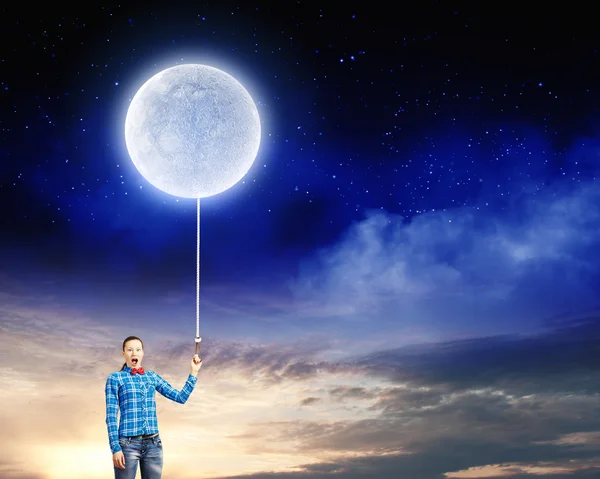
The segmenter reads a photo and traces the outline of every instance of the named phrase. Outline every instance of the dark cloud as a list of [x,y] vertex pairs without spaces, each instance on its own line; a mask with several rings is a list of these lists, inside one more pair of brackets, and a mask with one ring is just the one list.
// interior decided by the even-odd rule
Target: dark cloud
[[377,395],[377,399],[370,408],[374,410],[378,410],[385,415],[393,415],[411,409],[439,405],[443,399],[441,391],[427,388],[414,389],[393,387],[384,390]]
[[[594,314],[546,321],[547,330],[535,337],[502,336],[409,347],[382,352],[339,364],[323,365],[321,371],[336,371],[361,376],[369,386],[343,385],[343,373],[337,384],[325,389],[326,395],[305,397],[304,404],[321,407],[330,402],[331,407],[353,405],[362,414],[333,421],[301,420],[255,424],[251,429],[254,439],[259,437],[268,444],[289,443],[290,438],[299,454],[334,458],[319,464],[300,466],[298,472],[239,476],[257,479],[280,477],[292,479],[307,478],[390,478],[449,479],[470,468],[503,467],[503,477],[524,478],[529,467],[538,467],[534,477],[589,478],[599,473],[600,459],[596,449],[600,443],[600,404],[597,399],[600,375],[596,356],[600,318]],[[373,417],[365,418],[367,411]]]
[[310,405],[321,401],[321,398],[317,397],[308,397],[306,398],[305,398],[299,403],[303,406],[308,406]]
[[341,386],[330,389],[329,393],[333,399],[340,401],[347,399],[371,399],[376,396],[376,392],[368,389],[364,387],[347,387]]
[[474,339],[422,346],[415,346],[377,353],[355,361],[356,366],[373,374],[382,375],[398,382],[408,382],[414,386],[421,385],[433,386],[447,392],[469,388],[480,388],[491,387],[500,388],[510,394],[559,393],[591,393],[600,392],[600,315],[574,318],[568,321],[546,323],[555,327],[535,336],[505,336]]
[[[431,456],[426,457],[410,455],[394,455],[379,457],[366,457],[343,460],[335,463],[324,463],[301,466],[297,472],[267,473],[222,477],[218,479],[363,479],[376,477],[380,479],[448,479],[447,473],[464,470],[468,468],[465,464],[472,464],[474,460],[465,458],[465,453],[460,452],[461,444],[438,444],[436,449],[431,451]],[[516,474],[500,476],[512,479],[521,479],[535,477],[541,479],[578,479],[598,477],[600,469],[596,460],[573,461],[572,470],[565,474],[547,473],[538,473],[534,475],[520,474],[520,467],[512,467]],[[468,449],[474,454],[481,454],[475,462],[486,464],[486,459],[491,456],[489,447],[481,446]],[[560,465],[554,460],[541,462],[538,466],[548,468]],[[499,454],[506,453],[511,456],[513,451],[507,450]],[[515,463],[509,462],[501,465],[509,467]],[[547,454],[552,451],[544,451]]]
[[[211,364],[218,364],[221,372],[225,374],[228,369],[235,369],[237,373],[242,374],[254,380],[263,382],[266,386],[287,381],[304,381],[315,377],[322,371],[334,372],[340,370],[352,368],[348,364],[313,359],[326,351],[331,347],[328,343],[317,342],[311,343],[299,343],[286,346],[272,344],[260,345],[214,341],[209,349],[205,349],[205,356]],[[184,348],[178,345],[167,349],[166,354],[174,359],[187,358]]]

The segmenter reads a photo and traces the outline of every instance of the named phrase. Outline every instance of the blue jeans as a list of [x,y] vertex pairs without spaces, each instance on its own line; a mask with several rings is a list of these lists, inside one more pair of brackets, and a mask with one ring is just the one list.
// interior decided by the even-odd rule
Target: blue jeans
[[140,465],[141,475],[141,479],[161,479],[162,475],[163,461],[163,453],[162,442],[159,435],[149,438],[133,438],[123,437],[118,439],[121,446],[125,459],[125,469],[121,469],[113,466],[115,473],[115,479],[135,479],[138,465]]

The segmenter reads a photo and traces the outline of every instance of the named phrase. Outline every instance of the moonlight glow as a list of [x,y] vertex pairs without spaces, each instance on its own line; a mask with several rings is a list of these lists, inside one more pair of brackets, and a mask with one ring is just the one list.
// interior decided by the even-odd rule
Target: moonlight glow
[[187,64],[166,69],[149,79],[135,95],[128,110],[125,122],[125,139],[129,154],[136,168],[152,185],[171,195],[187,198],[203,198],[221,193],[236,184],[248,171],[256,158],[261,138],[260,118],[255,104],[250,95],[238,81],[228,74],[213,67],[197,64]]

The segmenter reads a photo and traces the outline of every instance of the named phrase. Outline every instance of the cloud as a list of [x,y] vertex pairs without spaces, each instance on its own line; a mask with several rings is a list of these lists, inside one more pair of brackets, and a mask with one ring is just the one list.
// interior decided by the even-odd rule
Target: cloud
[[328,371],[337,371],[321,395],[307,395],[304,407],[313,409],[313,417],[284,421],[255,422],[237,440],[253,442],[252,451],[258,451],[257,437],[272,451],[293,449],[298,455],[319,458],[318,463],[298,464],[296,472],[235,477],[330,478],[397,477],[441,478],[446,477],[594,477],[600,465],[596,447],[599,443],[600,419],[597,414],[597,395],[600,378],[593,354],[598,338],[600,319],[594,315],[551,322],[560,325],[539,336],[486,338],[401,348],[352,360]]
[[[128,333],[128,324],[108,325],[89,318],[78,310],[63,306],[64,297],[56,296],[36,298],[28,289],[13,288],[0,305],[0,348],[3,360],[0,375],[3,385],[0,395],[0,422],[11,434],[0,441],[0,446],[11,459],[6,470],[17,470],[23,464],[23,473],[39,473],[48,479],[72,477],[85,460],[87,478],[104,477],[112,472],[104,419],[104,385],[107,375],[121,366],[120,347],[122,338]],[[282,418],[299,416],[304,392],[312,388],[311,379],[318,379],[321,367],[335,369],[332,365],[313,358],[328,349],[328,343],[303,339],[291,345],[232,343],[224,340],[211,341],[205,348],[205,363],[197,387],[189,401],[183,406],[157,397],[158,410],[165,447],[170,451],[165,473],[178,478],[190,477],[186,470],[190,457],[194,458],[193,470],[209,476],[224,472],[258,471],[267,468],[284,469],[300,458],[289,450],[270,452],[262,446],[262,437],[252,439],[261,449],[259,454],[243,452],[236,437],[249,421],[268,422],[276,413]],[[175,387],[180,388],[189,372],[190,344],[186,341],[169,339],[168,324],[161,331],[145,328],[146,368],[155,370]],[[28,415],[18,414],[22,407],[28,407]],[[68,460],[68,455],[75,455],[79,460]],[[234,463],[229,459],[234,453],[237,458]]]
[[321,398],[317,397],[309,397],[302,399],[301,404],[303,406],[305,406],[313,404],[318,402],[321,401]]
[[438,472],[446,465],[462,463],[461,457],[454,460],[451,454],[445,453],[440,449],[439,454],[434,461],[428,463],[416,461],[411,457],[393,455],[373,458],[356,458],[337,463],[327,463],[308,465],[292,472],[278,473],[263,473],[235,476],[223,476],[218,479],[365,479],[371,477],[377,477],[383,479],[409,479],[415,477],[420,479],[481,478],[503,477],[513,479],[580,479],[597,477],[599,465],[598,461],[592,460],[573,461],[569,466],[560,466],[554,461],[542,462],[537,466],[522,464],[501,464],[488,466],[480,468],[471,468],[446,474]]
[[596,232],[600,226],[600,213],[596,207],[600,199],[600,191],[593,184],[567,189],[558,184],[553,191],[517,199],[502,214],[490,214],[485,207],[457,209],[424,213],[407,222],[402,217],[381,211],[371,211],[364,220],[354,224],[337,244],[319,251],[313,259],[305,263],[299,276],[290,284],[299,305],[312,314],[333,317],[345,316],[348,321],[378,321],[378,329],[393,323],[396,328],[412,324],[448,334],[460,334],[534,330],[545,316],[596,306],[600,244]]
[[493,387],[516,393],[556,392],[560,393],[597,392],[600,385],[594,381],[600,365],[598,341],[600,337],[600,315],[592,314],[557,323],[543,334],[490,337],[441,343],[434,345],[413,346],[395,350],[382,351],[361,359],[356,359],[356,364],[369,369],[370,373],[383,374],[395,381],[407,381],[417,385],[437,386],[452,391],[468,388],[481,389]]
[[332,398],[338,401],[342,402],[347,399],[372,399],[376,397],[377,391],[372,391],[364,387],[349,387],[341,386],[332,388],[329,392]]
[[[168,461],[164,474],[179,479],[202,476],[312,478],[402,478],[437,479],[481,475],[516,478],[531,477],[594,477],[599,464],[600,419],[596,411],[600,380],[597,346],[600,335],[600,314],[594,309],[585,314],[548,317],[537,334],[484,337],[405,346],[334,359],[328,352],[339,345],[333,340],[314,340],[309,333],[286,343],[253,343],[216,338],[205,345],[205,361],[197,388],[185,406],[158,399],[159,415]],[[0,445],[13,461],[5,470],[44,474],[46,479],[75,477],[79,466],[65,459],[74,454],[89,465],[90,478],[108,476],[111,470],[104,420],[103,387],[107,374],[121,366],[119,348],[124,329],[99,323],[60,303],[60,298],[49,297],[35,304],[25,291],[14,290],[10,300],[0,305],[0,342],[3,359],[0,377],[5,386],[0,394],[0,421],[11,433]],[[186,341],[168,339],[163,330],[147,331],[145,364],[179,388],[188,371],[190,344]],[[30,415],[17,414],[21,407],[29,407]]]

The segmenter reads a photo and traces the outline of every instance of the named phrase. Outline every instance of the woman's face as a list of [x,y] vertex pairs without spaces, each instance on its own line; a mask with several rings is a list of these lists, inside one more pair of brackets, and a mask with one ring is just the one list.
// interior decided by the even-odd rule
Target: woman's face
[[122,353],[125,358],[126,364],[131,368],[137,368],[141,367],[141,363],[144,355],[143,351],[143,347],[141,341],[137,340],[129,340],[125,345],[124,351]]

